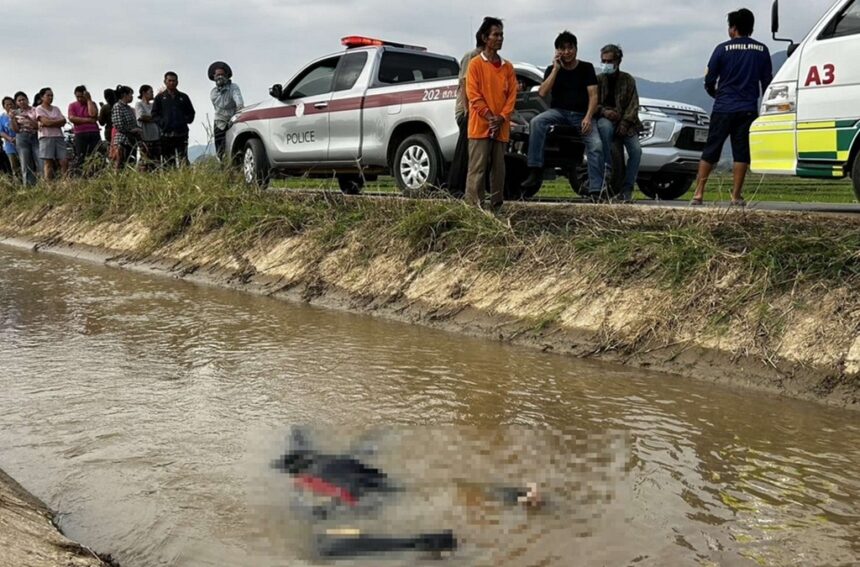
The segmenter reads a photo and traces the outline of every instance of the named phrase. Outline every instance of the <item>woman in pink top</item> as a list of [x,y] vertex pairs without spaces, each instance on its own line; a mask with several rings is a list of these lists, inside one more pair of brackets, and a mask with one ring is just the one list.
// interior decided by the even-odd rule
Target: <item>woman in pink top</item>
[[44,175],[46,180],[52,180],[58,163],[64,175],[68,169],[68,162],[62,128],[66,123],[66,119],[58,108],[52,105],[54,96],[51,88],[44,88],[41,103],[35,111],[39,129],[39,155],[44,163]]
[[74,126],[74,171],[82,171],[85,161],[96,152],[101,141],[100,130],[97,119],[99,110],[85,86],[81,85],[75,88],[74,93],[76,100],[69,105],[67,113],[68,119]]

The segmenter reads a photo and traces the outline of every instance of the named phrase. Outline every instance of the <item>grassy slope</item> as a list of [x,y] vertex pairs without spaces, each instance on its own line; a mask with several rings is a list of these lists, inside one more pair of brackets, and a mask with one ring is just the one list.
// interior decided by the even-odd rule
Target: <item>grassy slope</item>
[[550,250],[555,259],[595,262],[611,277],[656,279],[674,285],[686,285],[716,270],[740,270],[751,285],[763,290],[780,289],[806,283],[830,286],[860,281],[860,220],[823,220],[796,215],[762,215],[686,214],[681,211],[642,211],[604,206],[572,209],[565,207],[514,207],[502,217],[491,217],[451,200],[405,200],[379,201],[343,197],[338,193],[292,195],[284,191],[251,191],[234,176],[215,169],[201,167],[148,175],[130,173],[121,175],[107,174],[86,180],[67,181],[26,190],[10,185],[0,186],[0,209],[5,217],[66,205],[88,220],[120,220],[134,213],[155,229],[149,246],[156,247],[187,231],[229,230],[241,242],[267,235],[285,236],[299,232],[311,233],[328,247],[338,247],[353,230],[368,247],[396,242],[410,256],[428,252],[451,254],[508,268],[539,250]]
[[[853,203],[855,200],[850,180],[812,180],[789,177],[765,176],[750,174],[745,187],[745,196],[748,201],[814,202],[821,203]],[[706,195],[706,201],[726,201],[730,199],[731,179],[729,175],[721,174],[712,176]],[[295,188],[316,188],[328,190],[338,190],[337,182],[332,179],[312,179],[292,178],[276,182],[276,187]],[[552,198],[572,198],[576,197],[564,178],[545,183],[538,196]],[[371,191],[395,192],[393,180],[387,177],[381,177],[379,181],[368,183],[367,189]],[[687,201],[692,198],[692,190],[680,198]],[[647,199],[637,190],[635,195],[635,199]]]

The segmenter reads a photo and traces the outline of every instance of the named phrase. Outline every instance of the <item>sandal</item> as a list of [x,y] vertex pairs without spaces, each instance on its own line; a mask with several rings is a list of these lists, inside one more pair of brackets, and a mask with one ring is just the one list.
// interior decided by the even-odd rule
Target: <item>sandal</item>
[[742,198],[735,200],[733,199],[730,204],[730,206],[737,207],[745,207],[746,205],[746,201]]
[[703,204],[703,199],[701,198],[692,198],[690,202],[690,206],[702,206]]

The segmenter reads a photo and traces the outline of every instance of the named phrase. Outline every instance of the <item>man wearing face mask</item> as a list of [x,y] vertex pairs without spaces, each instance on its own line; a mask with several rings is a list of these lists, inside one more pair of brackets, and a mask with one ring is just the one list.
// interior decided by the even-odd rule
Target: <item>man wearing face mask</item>
[[615,140],[621,140],[628,156],[626,174],[620,197],[622,201],[631,201],[634,183],[638,174],[642,153],[638,135],[642,127],[639,117],[639,99],[635,79],[629,74],[619,70],[624,53],[619,46],[610,44],[601,49],[601,63],[598,76],[599,104],[597,112],[597,127],[603,146],[607,173],[612,167],[612,148]]
[[604,179],[604,167],[603,146],[593,122],[596,115],[598,100],[597,78],[592,64],[577,59],[577,37],[568,31],[563,31],[555,40],[555,53],[553,64],[546,69],[544,81],[539,88],[539,95],[544,98],[551,94],[550,109],[533,118],[531,122],[528,155],[529,176],[522,185],[524,189],[533,191],[541,186],[543,180],[544,148],[548,131],[552,125],[568,125],[580,130],[587,151],[589,186],[588,190],[590,198],[595,201],[600,197]]
[[230,119],[245,105],[239,86],[232,82],[232,71],[229,65],[220,61],[210,65],[208,72],[209,79],[215,82],[215,86],[212,90],[210,96],[215,110],[214,123],[214,137],[216,153],[219,159],[223,161],[224,157],[226,132],[229,126]]

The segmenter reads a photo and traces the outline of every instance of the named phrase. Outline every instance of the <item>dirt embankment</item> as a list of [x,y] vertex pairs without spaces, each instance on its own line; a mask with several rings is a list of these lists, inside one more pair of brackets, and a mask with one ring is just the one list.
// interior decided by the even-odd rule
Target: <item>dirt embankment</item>
[[108,563],[88,549],[67,539],[55,526],[53,513],[39,500],[32,496],[10,477],[0,470],[0,565],[25,567],[106,567],[116,563]]
[[337,196],[253,193],[207,179],[165,177],[158,180],[118,179],[7,196],[0,212],[0,233],[44,250],[96,257],[112,265],[163,272],[172,276],[404,320],[537,347],[552,353],[604,359],[851,408],[860,408],[860,219],[770,213],[663,210],[622,207],[509,205],[500,217],[487,216],[455,202],[354,199]]

